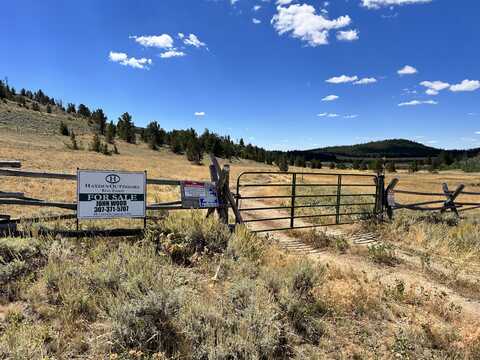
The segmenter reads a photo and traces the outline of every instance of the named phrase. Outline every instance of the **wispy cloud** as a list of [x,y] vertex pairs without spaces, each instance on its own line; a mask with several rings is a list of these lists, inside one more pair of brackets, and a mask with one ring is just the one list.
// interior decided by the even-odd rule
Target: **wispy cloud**
[[146,58],[142,58],[138,59],[134,57],[128,57],[127,53],[116,52],[110,51],[109,55],[109,59],[110,61],[118,63],[124,66],[128,66],[133,68],[144,69],[148,69],[148,65],[150,65],[153,63],[151,59]]
[[326,80],[327,83],[335,84],[348,83],[358,80],[358,76],[354,76],[340,75],[342,76],[333,77]]
[[340,98],[338,97],[340,96],[334,95],[329,95],[325,97],[321,100],[327,102],[334,101]]
[[182,51],[173,50],[169,50],[169,51],[164,52],[159,55],[161,56],[159,57],[164,58],[181,57],[186,56],[186,55],[187,54]]
[[193,114],[197,117],[202,117],[206,115],[206,113],[202,111],[200,112],[196,112]]
[[445,82],[439,81],[424,81],[419,84],[427,88],[426,93],[426,94],[431,95],[438,95],[440,91],[441,91],[450,87],[450,84]]
[[316,115],[319,117],[326,117],[333,118],[338,117],[341,115],[334,113],[320,113]]
[[372,77],[368,78],[363,78],[355,82],[354,84],[359,85],[365,85],[372,84],[377,82],[377,79]]
[[189,36],[188,37],[184,37],[183,40],[184,44],[191,46],[193,46],[197,48],[204,47],[207,45],[199,39],[195,34],[189,34]]
[[255,24],[257,24],[257,25],[261,23],[261,20],[260,20],[256,18],[252,18],[252,22]]
[[433,1],[431,0],[362,0],[362,6],[363,6],[370,9],[378,9],[382,7],[392,7],[398,5],[419,4],[429,3]]
[[163,35],[140,36],[130,36],[130,38],[135,40],[136,42],[145,47],[169,48],[172,48],[174,40],[173,39],[170,35],[166,34],[161,34]]
[[418,100],[414,100],[412,101],[399,103],[398,106],[402,107],[403,106],[415,106],[427,104],[428,105],[436,105],[439,103],[437,102],[432,100],[422,101]]
[[359,39],[359,32],[356,30],[348,30],[346,31],[338,31],[336,35],[337,40],[342,41],[354,41]]

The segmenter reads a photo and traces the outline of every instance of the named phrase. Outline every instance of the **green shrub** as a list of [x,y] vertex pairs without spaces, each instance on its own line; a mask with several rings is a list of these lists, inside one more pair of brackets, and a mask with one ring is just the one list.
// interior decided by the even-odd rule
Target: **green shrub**
[[43,248],[38,240],[31,238],[0,238],[0,284],[5,284],[14,280],[20,276],[32,270],[41,265],[45,261],[42,258],[43,252]]
[[392,266],[396,265],[399,261],[396,256],[395,249],[391,244],[379,243],[368,246],[368,255],[371,260],[379,264],[383,264],[387,265]]
[[250,231],[244,226],[237,226],[235,230],[234,236],[232,236],[228,245],[228,253],[235,258],[242,257],[246,258],[250,261],[257,263],[261,261],[265,253],[267,245],[267,240],[258,236]]
[[147,232],[147,240],[157,243],[159,247],[169,255],[174,262],[187,265],[191,263],[193,254],[212,253],[222,253],[226,248],[231,235],[227,226],[212,218],[204,219],[201,213],[178,214],[171,215],[159,223],[158,227],[150,228]]
[[180,305],[178,296],[175,291],[150,291],[140,299],[135,299],[129,302],[119,304],[113,311],[112,322],[112,337],[114,350],[120,351],[124,351],[128,349],[137,349],[150,352],[164,352],[171,355],[176,353],[180,340],[180,329],[176,328],[174,320],[179,310]]
[[69,136],[70,134],[69,130],[66,124],[62,121],[61,120],[59,127],[60,134],[64,136]]

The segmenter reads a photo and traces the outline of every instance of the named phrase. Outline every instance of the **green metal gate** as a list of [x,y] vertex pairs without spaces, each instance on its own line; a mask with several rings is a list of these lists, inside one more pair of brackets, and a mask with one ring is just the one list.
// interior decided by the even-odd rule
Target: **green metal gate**
[[241,213],[244,223],[249,223],[253,232],[264,232],[311,228],[324,226],[350,224],[366,218],[377,216],[383,213],[383,199],[384,179],[383,175],[336,173],[290,172],[242,172],[237,179],[236,198],[237,207]]

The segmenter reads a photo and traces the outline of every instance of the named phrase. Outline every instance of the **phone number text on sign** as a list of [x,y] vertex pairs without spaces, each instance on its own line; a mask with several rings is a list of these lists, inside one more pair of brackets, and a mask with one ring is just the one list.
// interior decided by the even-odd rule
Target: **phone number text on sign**
[[142,172],[93,171],[87,170],[79,170],[77,174],[77,218],[82,219],[130,218],[144,218],[146,206],[146,174]]

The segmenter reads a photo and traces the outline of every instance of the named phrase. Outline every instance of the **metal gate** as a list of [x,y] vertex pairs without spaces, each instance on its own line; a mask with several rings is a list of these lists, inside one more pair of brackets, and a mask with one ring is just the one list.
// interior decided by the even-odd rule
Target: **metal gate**
[[300,172],[242,172],[237,179],[236,198],[237,207],[242,215],[244,223],[249,223],[253,232],[264,232],[311,228],[324,226],[350,224],[383,213],[384,201],[383,202],[384,177],[368,174],[319,173]]

